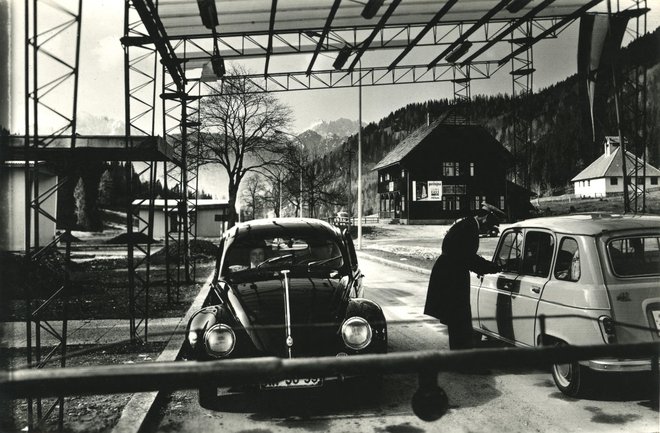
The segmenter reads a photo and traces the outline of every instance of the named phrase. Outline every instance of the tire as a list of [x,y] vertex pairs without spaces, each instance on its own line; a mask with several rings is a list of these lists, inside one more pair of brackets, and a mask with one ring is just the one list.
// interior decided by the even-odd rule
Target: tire
[[205,385],[199,388],[198,393],[199,405],[206,409],[212,409],[215,407],[217,400],[217,387]]
[[[588,377],[589,373],[588,368],[581,365],[576,361],[575,361],[564,364],[552,364],[552,376],[556,386],[565,395],[575,398],[583,396],[588,387]],[[565,343],[558,343],[557,346],[565,345]]]

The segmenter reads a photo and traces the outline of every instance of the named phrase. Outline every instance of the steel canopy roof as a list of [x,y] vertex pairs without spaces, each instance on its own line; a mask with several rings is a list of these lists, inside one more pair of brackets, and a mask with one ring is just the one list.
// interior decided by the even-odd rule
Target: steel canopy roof
[[[272,2],[265,0],[215,0],[218,22],[217,32],[219,36],[244,35],[266,35],[271,32],[270,25]],[[324,29],[328,15],[335,1],[331,0],[278,0],[276,4],[273,32],[291,32],[320,31]],[[158,0],[158,12],[169,37],[174,38],[202,36],[210,37],[210,30],[202,25],[197,0]],[[396,8],[387,22],[387,26],[419,26],[428,23],[446,2],[435,0],[404,0]],[[361,16],[363,4],[349,0],[340,1],[337,11],[331,24],[332,30],[343,30],[357,28],[372,29],[387,10],[392,1],[386,0],[374,18],[366,19]],[[475,22],[502,2],[498,0],[459,0],[439,22],[447,24],[461,23],[465,24]],[[555,18],[569,15],[590,1],[586,0],[556,0],[537,14],[537,18]],[[509,21],[523,16],[542,1],[534,0],[517,12],[512,14],[505,8],[490,21]]]
[[[456,79],[451,71],[457,67],[467,68],[468,79],[487,78],[511,59],[541,40],[554,37],[568,25],[602,0],[450,0],[385,0],[374,17],[367,19],[361,15],[366,1],[344,0],[214,0],[218,24],[214,30],[203,26],[198,0],[159,0],[155,7],[153,0],[134,0],[135,8],[149,10],[157,25],[145,25],[160,51],[165,65],[181,65],[173,79],[212,81],[218,80],[209,67],[214,50],[227,62],[248,62],[249,66],[243,76],[253,80],[262,91],[281,91],[314,88],[388,84],[412,82],[449,81]],[[349,50],[345,64],[338,70],[330,65],[343,48]],[[462,48],[466,50],[453,59],[447,57]],[[519,3],[525,4],[513,13],[509,8]],[[235,78],[229,66],[225,79]]]

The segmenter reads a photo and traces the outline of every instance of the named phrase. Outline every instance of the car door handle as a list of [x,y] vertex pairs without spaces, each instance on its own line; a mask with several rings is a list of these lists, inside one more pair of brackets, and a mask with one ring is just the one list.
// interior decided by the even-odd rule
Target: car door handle
[[538,294],[540,293],[541,289],[540,287],[536,286],[532,286],[531,289],[532,292]]

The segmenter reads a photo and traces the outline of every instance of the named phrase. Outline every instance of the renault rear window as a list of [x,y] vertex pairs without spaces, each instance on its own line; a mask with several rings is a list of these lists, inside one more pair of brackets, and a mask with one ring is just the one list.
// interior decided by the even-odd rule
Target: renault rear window
[[614,239],[608,242],[607,248],[610,264],[615,275],[622,276],[635,276],[656,275],[660,275],[660,236],[637,236]]

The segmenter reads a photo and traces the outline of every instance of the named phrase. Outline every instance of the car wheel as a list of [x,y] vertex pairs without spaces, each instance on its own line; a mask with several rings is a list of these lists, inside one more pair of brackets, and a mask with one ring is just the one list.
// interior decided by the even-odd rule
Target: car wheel
[[213,386],[206,385],[201,387],[200,387],[198,391],[199,405],[204,408],[209,409],[214,409],[217,399],[217,387]]
[[[581,365],[576,361],[563,364],[553,364],[552,369],[552,377],[558,389],[564,394],[571,397],[578,397],[584,394],[587,387],[587,381],[589,372],[587,368]],[[564,345],[562,342],[557,345]]]

